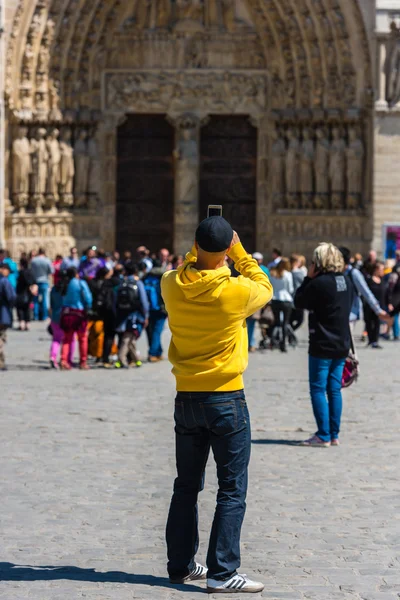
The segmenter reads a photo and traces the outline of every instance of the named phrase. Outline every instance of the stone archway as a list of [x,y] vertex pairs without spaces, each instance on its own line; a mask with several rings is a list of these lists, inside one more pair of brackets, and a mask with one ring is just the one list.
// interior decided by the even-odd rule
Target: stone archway
[[[198,144],[200,129],[210,114],[248,114],[258,131],[257,186],[257,246],[266,252],[273,244],[306,252],[324,237],[341,244],[350,239],[365,248],[371,236],[369,221],[371,208],[372,94],[371,67],[367,39],[357,0],[175,0],[139,0],[135,3],[109,0],[20,0],[7,55],[6,94],[9,127],[8,146],[12,161],[6,166],[8,187],[7,232],[10,248],[33,244],[32,231],[61,250],[76,238],[81,245],[95,241],[111,249],[115,242],[116,130],[127,113],[165,113],[176,128],[176,149],[185,137]],[[176,249],[186,248],[198,217],[197,191],[189,198],[181,198],[176,185],[175,210]],[[63,233],[49,237],[47,222],[56,223]],[[23,164],[33,170],[27,182]],[[61,131],[60,137],[50,134],[55,128]],[[17,133],[21,123],[29,130]]]

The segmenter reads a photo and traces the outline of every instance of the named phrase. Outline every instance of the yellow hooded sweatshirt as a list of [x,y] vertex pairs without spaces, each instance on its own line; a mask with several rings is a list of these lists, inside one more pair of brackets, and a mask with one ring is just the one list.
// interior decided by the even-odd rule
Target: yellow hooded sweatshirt
[[225,266],[216,270],[197,271],[196,266],[197,255],[195,247],[187,254],[185,263],[177,270],[165,273],[161,282],[162,294],[168,315],[172,336],[169,352],[169,359],[173,366],[172,371],[176,378],[178,392],[196,392],[235,391],[243,389],[243,374],[248,364],[248,339],[245,319],[263,307],[272,299],[273,291],[269,279],[251,256],[247,254],[240,242],[232,247],[229,254],[241,276],[232,279],[230,269]]

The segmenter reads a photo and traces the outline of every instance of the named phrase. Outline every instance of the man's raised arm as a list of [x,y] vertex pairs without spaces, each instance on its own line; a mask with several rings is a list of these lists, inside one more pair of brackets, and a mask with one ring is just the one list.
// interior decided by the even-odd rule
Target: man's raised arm
[[260,267],[255,259],[252,258],[246,251],[240,241],[238,234],[235,231],[232,243],[232,245],[228,252],[229,257],[234,261],[235,267],[240,274],[251,281],[250,290],[250,294],[246,311],[247,316],[250,316],[270,302],[273,295],[273,289],[269,278]]

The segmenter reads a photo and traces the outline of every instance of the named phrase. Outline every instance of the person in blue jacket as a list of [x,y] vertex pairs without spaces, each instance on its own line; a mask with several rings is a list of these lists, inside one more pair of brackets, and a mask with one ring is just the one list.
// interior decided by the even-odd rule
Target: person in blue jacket
[[2,371],[6,370],[4,348],[7,338],[6,333],[8,328],[12,327],[13,317],[13,310],[16,300],[16,293],[14,288],[8,279],[10,272],[10,267],[8,263],[2,262],[0,265],[0,370]]

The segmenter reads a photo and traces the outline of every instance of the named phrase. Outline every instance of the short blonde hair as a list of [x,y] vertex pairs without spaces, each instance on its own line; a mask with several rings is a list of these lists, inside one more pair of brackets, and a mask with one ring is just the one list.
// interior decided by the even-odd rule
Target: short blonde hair
[[337,247],[331,243],[321,243],[314,251],[313,261],[317,270],[321,272],[335,272],[333,273],[343,272],[345,267],[343,256]]

